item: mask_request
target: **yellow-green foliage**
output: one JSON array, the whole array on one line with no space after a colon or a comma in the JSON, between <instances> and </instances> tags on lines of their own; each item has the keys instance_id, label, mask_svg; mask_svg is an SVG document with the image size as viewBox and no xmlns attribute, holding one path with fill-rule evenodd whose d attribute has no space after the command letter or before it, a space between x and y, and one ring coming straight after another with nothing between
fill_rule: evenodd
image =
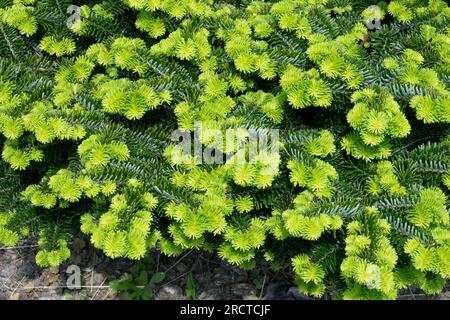
<instances>
[{"instance_id":1,"label":"yellow-green foliage","mask_svg":"<svg viewBox=\"0 0 450 320\"><path fill-rule=\"evenodd\" d=\"M331 288L335 299L395 299L400 292L414 285L428 294L438 294L450 278L450 91L450 9L444 0L396 0L377 3L378 8L357 0L181 1L153 0L89 1L78 8L67 0L17 0L0 2L0 242L11 247L29 235L39 235L38 266L57 266L70 258L69 241L79 230L110 258L142 259L153 249L172 257L193 249L214 253L226 261L248 270L266 264L276 270L292 266L300 292L320 298Z\"/></svg>"}]
</instances>

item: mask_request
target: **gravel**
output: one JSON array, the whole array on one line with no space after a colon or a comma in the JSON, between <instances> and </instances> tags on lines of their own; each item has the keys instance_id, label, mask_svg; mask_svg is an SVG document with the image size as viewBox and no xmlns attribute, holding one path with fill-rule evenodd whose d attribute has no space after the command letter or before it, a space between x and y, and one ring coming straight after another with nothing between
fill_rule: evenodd
<instances>
[{"instance_id":1,"label":"gravel","mask_svg":"<svg viewBox=\"0 0 450 320\"><path fill-rule=\"evenodd\" d=\"M37 266L34 259L37 249L35 242L26 242L15 248L0 247L0 300L10 299L39 300L55 300L74 299L78 300L111 299L117 299L119 294L108 287L109 282L122 277L131 269L135 262L125 259L117 259L111 260L88 244L85 239L75 238L72 244L72 255L69 260L58 268L41 268ZM164 281L152 289L156 300L173 300L188 299L185 295L187 279L189 275L193 277L195 283L196 299L203 300L254 300L258 299L269 300L309 300L314 299L299 292L292 278L292 274L276 273L260 268L250 271L245 271L220 260L214 256L192 251L181 257L169 258L153 253L155 264L148 271L149 279L154 271L166 272ZM400 294L399 299L406 300L413 299L420 300L425 299L450 300L450 288L440 295L433 297L426 296L416 288L411 288ZM72 291L67 288L67 281L71 273L66 273L67 268L72 265L79 266L81 278L81 288ZM330 299L329 293L324 299Z\"/></svg>"}]
</instances>

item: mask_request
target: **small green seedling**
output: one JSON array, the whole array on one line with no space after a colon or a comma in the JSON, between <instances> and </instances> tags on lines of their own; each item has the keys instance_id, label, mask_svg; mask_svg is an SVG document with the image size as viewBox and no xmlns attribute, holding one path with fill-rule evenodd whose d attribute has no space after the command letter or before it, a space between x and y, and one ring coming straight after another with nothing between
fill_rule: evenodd
<instances>
[{"instance_id":1,"label":"small green seedling","mask_svg":"<svg viewBox=\"0 0 450 320\"><path fill-rule=\"evenodd\" d=\"M185 296L189 299L196 299L197 295L197 285L196 281L191 273L190 273L188 277L187 276L185 291Z\"/></svg>"},{"instance_id":2,"label":"small green seedling","mask_svg":"<svg viewBox=\"0 0 450 320\"><path fill-rule=\"evenodd\" d=\"M130 272L125 278L111 281L109 285L111 289L121 292L120 298L124 300L150 300L154 298L155 290L158 284L159 284L165 279L165 272L159 272L153 273L150 279L148 270L152 268L154 265L152 257L148 257L131 268Z\"/></svg>"}]
</instances>

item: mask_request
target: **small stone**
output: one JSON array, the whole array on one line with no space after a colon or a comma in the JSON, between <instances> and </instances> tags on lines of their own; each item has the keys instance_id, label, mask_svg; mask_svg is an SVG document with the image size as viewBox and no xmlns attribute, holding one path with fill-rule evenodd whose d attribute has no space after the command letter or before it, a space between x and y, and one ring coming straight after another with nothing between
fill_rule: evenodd
<instances>
[{"instance_id":1,"label":"small stone","mask_svg":"<svg viewBox=\"0 0 450 320\"><path fill-rule=\"evenodd\" d=\"M232 266L232 270L231 274L232 280L234 283L239 282L246 282L248 279L248 273L244 270L243 270L236 266Z\"/></svg>"},{"instance_id":2,"label":"small stone","mask_svg":"<svg viewBox=\"0 0 450 320\"><path fill-rule=\"evenodd\" d=\"M155 300L179 300L183 299L183 294L182 290L179 286L173 285L163 285L159 290Z\"/></svg>"},{"instance_id":3,"label":"small stone","mask_svg":"<svg viewBox=\"0 0 450 320\"><path fill-rule=\"evenodd\" d=\"M29 293L33 291L35 286L36 286L34 281L33 280L28 282L24 284L25 292L28 293Z\"/></svg>"},{"instance_id":4,"label":"small stone","mask_svg":"<svg viewBox=\"0 0 450 320\"><path fill-rule=\"evenodd\" d=\"M105 276L101 273L95 272L95 270L91 278L92 280L93 285L100 285L104 282L105 278Z\"/></svg>"},{"instance_id":5,"label":"small stone","mask_svg":"<svg viewBox=\"0 0 450 320\"><path fill-rule=\"evenodd\" d=\"M268 284L265 295L263 299L266 300L281 300L286 298L286 291L288 290L289 286L287 282L285 281L278 281L276 282L272 282Z\"/></svg>"},{"instance_id":6,"label":"small stone","mask_svg":"<svg viewBox=\"0 0 450 320\"><path fill-rule=\"evenodd\" d=\"M86 244L84 240L80 238L75 238L72 243L72 247L73 251L78 252L80 252L84 247L85 249Z\"/></svg>"},{"instance_id":7,"label":"small stone","mask_svg":"<svg viewBox=\"0 0 450 320\"><path fill-rule=\"evenodd\" d=\"M223 300L223 298L224 298L219 289L212 289L204 291L198 296L198 300Z\"/></svg>"},{"instance_id":8,"label":"small stone","mask_svg":"<svg viewBox=\"0 0 450 320\"><path fill-rule=\"evenodd\" d=\"M43 286L50 286L58 282L59 280L59 273L57 268L46 268L41 275L42 282L41 282Z\"/></svg>"},{"instance_id":9,"label":"small stone","mask_svg":"<svg viewBox=\"0 0 450 320\"><path fill-rule=\"evenodd\" d=\"M60 272L58 267L49 267L48 270L49 268L49 273L52 274L57 275L55 274L59 274L59 272Z\"/></svg>"},{"instance_id":10,"label":"small stone","mask_svg":"<svg viewBox=\"0 0 450 320\"><path fill-rule=\"evenodd\" d=\"M167 271L165 277L167 279L174 279L177 275L177 271L173 269L171 269Z\"/></svg>"},{"instance_id":11,"label":"small stone","mask_svg":"<svg viewBox=\"0 0 450 320\"><path fill-rule=\"evenodd\" d=\"M288 289L287 296L288 299L299 300L312 300L314 299L300 292L297 287L294 286Z\"/></svg>"},{"instance_id":12,"label":"small stone","mask_svg":"<svg viewBox=\"0 0 450 320\"><path fill-rule=\"evenodd\" d=\"M243 298L244 296L248 296L255 295L255 290L254 286L247 283L240 283L232 285L231 290L232 295L237 298Z\"/></svg>"},{"instance_id":13,"label":"small stone","mask_svg":"<svg viewBox=\"0 0 450 320\"><path fill-rule=\"evenodd\" d=\"M36 266L29 262L24 262L20 268L19 271L22 275L28 277L32 277L35 272L36 272L37 268Z\"/></svg>"},{"instance_id":14,"label":"small stone","mask_svg":"<svg viewBox=\"0 0 450 320\"><path fill-rule=\"evenodd\" d=\"M175 268L178 273L182 274L187 272L189 268L182 262L181 262L177 264Z\"/></svg>"},{"instance_id":15,"label":"small stone","mask_svg":"<svg viewBox=\"0 0 450 320\"><path fill-rule=\"evenodd\" d=\"M220 267L215 269L214 268L213 282L215 286L220 287L221 287L230 283L233 283L232 278L229 271L227 269Z\"/></svg>"},{"instance_id":16,"label":"small stone","mask_svg":"<svg viewBox=\"0 0 450 320\"><path fill-rule=\"evenodd\" d=\"M85 285L94 286L101 285L105 279L105 276L101 273L97 272L94 270L90 271L92 272L87 273L83 273L83 283L87 284Z\"/></svg>"},{"instance_id":17,"label":"small stone","mask_svg":"<svg viewBox=\"0 0 450 320\"><path fill-rule=\"evenodd\" d=\"M77 254L73 254L70 258L70 263L74 265L78 265L81 264L81 256Z\"/></svg>"},{"instance_id":18,"label":"small stone","mask_svg":"<svg viewBox=\"0 0 450 320\"><path fill-rule=\"evenodd\" d=\"M439 300L450 300L450 291L446 291L439 295Z\"/></svg>"}]
</instances>

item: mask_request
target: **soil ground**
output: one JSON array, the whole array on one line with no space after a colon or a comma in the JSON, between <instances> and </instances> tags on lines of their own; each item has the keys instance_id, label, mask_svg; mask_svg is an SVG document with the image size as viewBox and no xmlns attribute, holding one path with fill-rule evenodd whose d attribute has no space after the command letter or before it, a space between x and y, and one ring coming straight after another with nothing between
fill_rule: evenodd
<instances>
[{"instance_id":1,"label":"soil ground","mask_svg":"<svg viewBox=\"0 0 450 320\"><path fill-rule=\"evenodd\" d=\"M86 240L75 238L72 243L72 258L58 268L40 268L35 263L34 257L37 251L36 241L30 240L22 242L16 247L0 247L0 300L12 299L31 300L29 299L50 300L72 299L81 300L94 300L119 299L123 297L116 291L112 290L109 286L110 281L118 279L129 273L135 264L133 261L122 259L112 260L106 257L99 251L88 245ZM193 278L195 285L188 288L196 299L295 299L299 300L312 299L298 292L289 269L274 272L260 268L250 271L245 271L226 263L211 255L194 251L188 251L184 255L174 258L168 258L153 252L153 263L147 271L150 277L154 272L165 272L165 279L150 289L154 294L154 299L184 299L189 297L187 288L188 277ZM429 299L450 300L450 285L445 292L437 296L430 297L413 288L406 290L400 295L398 299ZM65 273L72 264L79 267L81 279L81 288L72 290L67 287L69 277L73 273ZM329 300L327 293L324 298Z\"/></svg>"}]
</instances>

